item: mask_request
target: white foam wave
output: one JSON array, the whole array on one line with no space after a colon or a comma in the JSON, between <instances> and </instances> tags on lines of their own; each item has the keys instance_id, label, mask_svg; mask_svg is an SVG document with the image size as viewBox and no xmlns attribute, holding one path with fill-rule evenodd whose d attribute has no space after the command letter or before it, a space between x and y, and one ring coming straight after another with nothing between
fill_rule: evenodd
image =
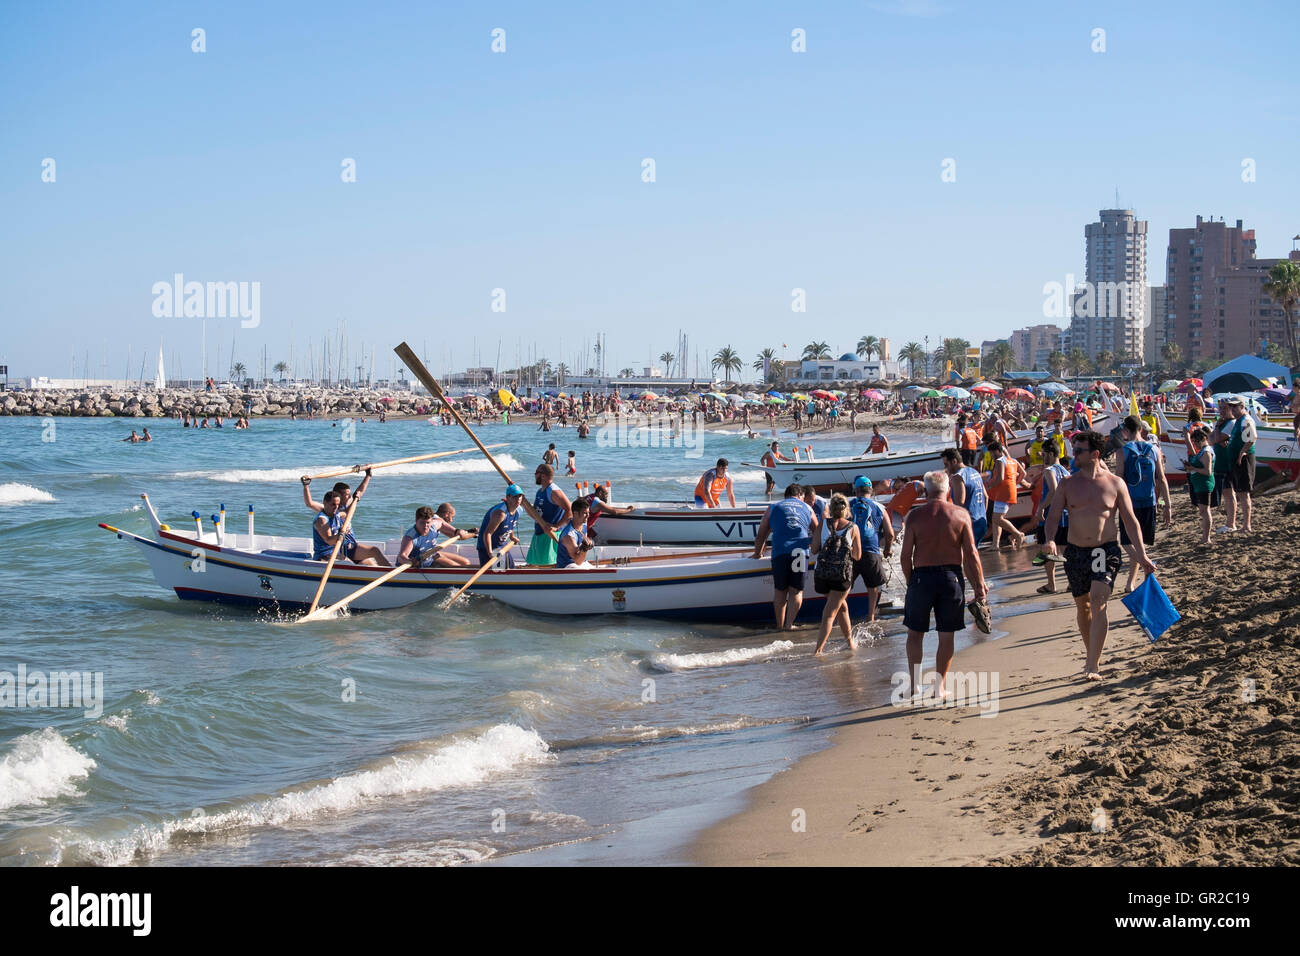
<instances>
[{"instance_id":1,"label":"white foam wave","mask_svg":"<svg viewBox=\"0 0 1300 956\"><path fill-rule=\"evenodd\" d=\"M172 477L188 479L204 479L228 483L273 483L297 481L302 475L338 470L349 466L329 465L317 465L294 468L208 470L178 472ZM486 473L496 472L490 462L480 457L459 459L409 463L382 470L385 476ZM495 455L502 468L514 470L524 470L525 466L511 455ZM338 480L346 480L349 476L341 476Z\"/></svg>"},{"instance_id":2,"label":"white foam wave","mask_svg":"<svg viewBox=\"0 0 1300 956\"><path fill-rule=\"evenodd\" d=\"M325 861L322 865L331 866L454 866L481 862L495 855L495 849L485 844L450 840L443 840L432 843L396 848L378 848L358 850L336 860Z\"/></svg>"},{"instance_id":3,"label":"white foam wave","mask_svg":"<svg viewBox=\"0 0 1300 956\"><path fill-rule=\"evenodd\" d=\"M669 672L731 665L759 660L794 649L794 643L787 640L778 640L762 647L752 648L734 648L723 651L688 654L653 654L648 662L653 669Z\"/></svg>"},{"instance_id":4,"label":"white foam wave","mask_svg":"<svg viewBox=\"0 0 1300 956\"><path fill-rule=\"evenodd\" d=\"M329 813L346 812L383 798L472 786L493 775L545 760L549 745L535 732L510 724L499 724L480 734L443 745L430 753L394 756L373 769L361 770L306 789L284 792L270 798L210 814L198 810L190 816L155 825L139 827L124 839L87 842L77 847L89 862L118 866L162 852L172 840L263 826L279 826Z\"/></svg>"},{"instance_id":5,"label":"white foam wave","mask_svg":"<svg viewBox=\"0 0 1300 956\"><path fill-rule=\"evenodd\" d=\"M131 713L129 709L118 715L111 715L103 717L99 722L108 727L125 732L128 719Z\"/></svg>"},{"instance_id":6,"label":"white foam wave","mask_svg":"<svg viewBox=\"0 0 1300 956\"><path fill-rule=\"evenodd\" d=\"M37 503L52 503L57 501L52 494L28 484L13 482L0 484L0 506L19 505Z\"/></svg>"},{"instance_id":7,"label":"white foam wave","mask_svg":"<svg viewBox=\"0 0 1300 956\"><path fill-rule=\"evenodd\" d=\"M13 741L13 747L0 762L0 812L14 807L38 805L48 800L79 794L74 782L87 778L96 765L92 759L73 748L55 729L48 727L39 731L20 736Z\"/></svg>"}]
</instances>

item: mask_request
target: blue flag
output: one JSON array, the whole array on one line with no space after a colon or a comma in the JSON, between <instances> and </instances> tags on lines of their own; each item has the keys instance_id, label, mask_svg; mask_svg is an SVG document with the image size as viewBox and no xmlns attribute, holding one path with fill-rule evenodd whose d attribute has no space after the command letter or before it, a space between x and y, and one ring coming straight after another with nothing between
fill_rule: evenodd
<instances>
[{"instance_id":1,"label":"blue flag","mask_svg":"<svg viewBox=\"0 0 1300 956\"><path fill-rule=\"evenodd\" d=\"M1122 602L1142 627L1151 642L1155 642L1174 623L1182 618L1157 580L1153 575L1148 575L1140 586L1122 598Z\"/></svg>"}]
</instances>

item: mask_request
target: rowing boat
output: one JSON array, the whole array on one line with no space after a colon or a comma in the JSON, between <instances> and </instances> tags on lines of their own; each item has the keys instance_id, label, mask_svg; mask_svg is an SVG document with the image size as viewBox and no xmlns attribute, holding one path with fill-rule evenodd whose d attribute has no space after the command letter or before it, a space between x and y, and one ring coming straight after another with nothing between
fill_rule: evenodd
<instances>
[{"instance_id":1,"label":"rowing boat","mask_svg":"<svg viewBox=\"0 0 1300 956\"><path fill-rule=\"evenodd\" d=\"M626 614L702 622L758 622L771 621L773 589L770 560L751 558L752 547L722 550L601 546L593 552L594 565L561 569L520 566L507 570L490 570L474 584L474 592L526 612L557 615ZM146 510L153 532L146 536L103 524L99 526L140 550L159 584L182 599L296 610L311 605L325 562L312 560L308 538L224 533L175 530L163 524L146 497ZM358 598L352 607L360 611L403 607L465 583L478 567L476 560L470 567L409 569ZM333 604L391 569L338 562L326 583L322 606ZM812 574L808 574L801 620L819 619L825 598L812 590ZM866 613L867 593L859 584L849 597L851 615ZM378 545L391 560L395 559L400 540L392 539ZM449 549L475 559L473 543L451 545ZM511 556L518 562L524 561L525 549L517 547Z\"/></svg>"}]
</instances>

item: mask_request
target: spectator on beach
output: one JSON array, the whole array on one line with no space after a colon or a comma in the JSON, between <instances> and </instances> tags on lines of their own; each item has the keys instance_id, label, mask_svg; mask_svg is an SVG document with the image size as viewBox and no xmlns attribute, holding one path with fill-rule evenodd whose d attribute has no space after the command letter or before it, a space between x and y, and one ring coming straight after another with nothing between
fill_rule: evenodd
<instances>
[{"instance_id":1,"label":"spectator on beach","mask_svg":"<svg viewBox=\"0 0 1300 956\"><path fill-rule=\"evenodd\" d=\"M760 560L770 534L772 541L773 604L777 630L792 630L801 609L809 551L813 534L819 531L818 522L811 508L801 500L803 488L797 482L786 487L783 499L768 508L756 532L753 559Z\"/></svg>"},{"instance_id":2,"label":"spectator on beach","mask_svg":"<svg viewBox=\"0 0 1300 956\"><path fill-rule=\"evenodd\" d=\"M988 444L989 452L995 457L989 484L989 496L992 500L992 547L995 552L1000 549L1002 532L1006 531L1012 538L1016 550L1023 545L1026 536L1013 525L1007 516L1012 505L1017 503L1019 489L1023 475L1023 466L1006 454L1002 443L995 440Z\"/></svg>"},{"instance_id":3,"label":"spectator on beach","mask_svg":"<svg viewBox=\"0 0 1300 956\"><path fill-rule=\"evenodd\" d=\"M1197 429L1189 433L1189 440L1194 453L1182 463L1187 476L1192 504L1197 509L1201 519L1201 545L1208 545L1210 541L1212 521L1211 516L1211 502L1215 488L1214 451L1208 445L1208 437L1203 430Z\"/></svg>"},{"instance_id":4,"label":"spectator on beach","mask_svg":"<svg viewBox=\"0 0 1300 956\"><path fill-rule=\"evenodd\" d=\"M977 548L987 532L987 497L982 475L972 467L963 464L960 456L955 449L945 449L941 454L943 465L950 478L950 500L955 504L966 509L971 518L973 535Z\"/></svg>"},{"instance_id":5,"label":"spectator on beach","mask_svg":"<svg viewBox=\"0 0 1300 956\"><path fill-rule=\"evenodd\" d=\"M826 518L819 533L811 537L811 553L817 558L814 574L814 587L818 594L826 595L815 654L821 656L832 628L837 622L851 650L855 647L847 602L847 598L855 578L855 567L863 556L861 538L858 527L849 514L849 504L844 495L835 492L826 507Z\"/></svg>"},{"instance_id":6,"label":"spectator on beach","mask_svg":"<svg viewBox=\"0 0 1300 956\"><path fill-rule=\"evenodd\" d=\"M1042 485L1042 496L1037 515L1037 535L1040 546L1039 554L1032 563L1045 565L1046 583L1037 589L1039 594L1051 594L1057 592L1055 576L1057 560L1055 555L1049 555L1043 548L1050 539L1059 547L1064 547L1068 542L1068 513L1063 512L1060 521L1053 531L1047 531L1046 518L1051 506L1053 496L1060 485L1069 475L1068 470L1060 464L1055 446L1049 443L1044 449L1045 466L1041 477Z\"/></svg>"},{"instance_id":7,"label":"spectator on beach","mask_svg":"<svg viewBox=\"0 0 1300 956\"><path fill-rule=\"evenodd\" d=\"M1068 509L1069 515L1067 542L1064 553L1066 573L1070 591L1076 602L1077 624L1087 653L1082 676L1089 681L1101 680L1100 659L1108 632L1108 601L1123 561L1117 525L1125 527L1134 547L1135 560L1148 575L1154 573L1155 567L1147 556L1125 481L1100 467L1101 456L1107 446L1107 439L1093 430L1073 435L1072 449L1079 470L1060 483L1053 495L1045 523L1048 528L1055 528ZM1049 556L1058 554L1055 541L1050 539L1046 545Z\"/></svg>"},{"instance_id":8,"label":"spectator on beach","mask_svg":"<svg viewBox=\"0 0 1300 956\"><path fill-rule=\"evenodd\" d=\"M939 641L936 657L937 683L935 695L940 701L947 696L947 676L953 653L955 632L964 626L965 582L962 569L971 578L975 600L972 611L981 630L988 634L987 589L975 544L968 512L948 501L949 477L947 471L932 471L923 476L928 499L910 512L905 523L899 563L907 586L903 624L907 629L907 651L912 696L916 698L921 688L921 666L924 634L929 631L932 611Z\"/></svg>"},{"instance_id":9,"label":"spectator on beach","mask_svg":"<svg viewBox=\"0 0 1300 956\"><path fill-rule=\"evenodd\" d=\"M1254 452L1257 430L1254 420L1246 412L1244 401L1238 395L1226 400L1228 412L1236 422L1231 427L1227 451L1231 466L1231 484L1236 498L1241 501L1243 517L1243 531L1252 532L1252 502L1251 497L1255 481L1256 461ZM1229 503L1228 525L1236 527L1236 499Z\"/></svg>"},{"instance_id":10,"label":"spectator on beach","mask_svg":"<svg viewBox=\"0 0 1300 956\"><path fill-rule=\"evenodd\" d=\"M1158 447L1141 437L1142 422L1131 414L1123 420L1123 446L1119 452L1117 471L1124 479L1145 546L1151 546L1155 544L1157 500L1164 499L1163 525L1168 529L1172 520L1171 502L1167 480ZM1125 590L1130 591L1134 588L1138 566L1135 560L1135 545L1129 540L1125 527L1120 527L1120 540L1130 559L1130 568Z\"/></svg>"}]
</instances>

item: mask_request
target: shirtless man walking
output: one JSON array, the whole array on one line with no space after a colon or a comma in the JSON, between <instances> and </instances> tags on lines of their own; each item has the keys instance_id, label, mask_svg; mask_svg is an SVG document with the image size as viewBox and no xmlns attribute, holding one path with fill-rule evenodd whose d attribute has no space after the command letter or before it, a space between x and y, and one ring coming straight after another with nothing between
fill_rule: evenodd
<instances>
[{"instance_id":1,"label":"shirtless man walking","mask_svg":"<svg viewBox=\"0 0 1300 956\"><path fill-rule=\"evenodd\" d=\"M1065 548L1065 568L1071 594L1076 600L1077 621L1086 652L1083 677L1090 681L1100 680L1100 658L1108 633L1107 603L1122 563L1122 552L1117 540L1119 521L1123 523L1133 547L1135 561L1150 576L1156 569L1148 557L1125 480L1101 467L1101 457L1108 444L1107 438L1092 430L1072 435L1071 443L1078 471L1057 485L1045 523L1046 528L1057 528L1064 510L1069 512L1068 541ZM1049 539L1046 548L1049 555L1057 554L1056 541Z\"/></svg>"},{"instance_id":2,"label":"shirtless man walking","mask_svg":"<svg viewBox=\"0 0 1300 956\"><path fill-rule=\"evenodd\" d=\"M911 510L906 517L900 557L901 572L908 583L903 620L907 631L907 653L913 698L919 693L924 634L929 630L932 610L939 639L936 661L938 681L934 695L941 700L947 696L947 676L954 651L954 632L964 627L964 589L963 568L972 581L976 603L984 600L987 590L975 542L969 513L949 500L949 477L946 471L932 471L924 476L927 497L925 503Z\"/></svg>"}]
</instances>

